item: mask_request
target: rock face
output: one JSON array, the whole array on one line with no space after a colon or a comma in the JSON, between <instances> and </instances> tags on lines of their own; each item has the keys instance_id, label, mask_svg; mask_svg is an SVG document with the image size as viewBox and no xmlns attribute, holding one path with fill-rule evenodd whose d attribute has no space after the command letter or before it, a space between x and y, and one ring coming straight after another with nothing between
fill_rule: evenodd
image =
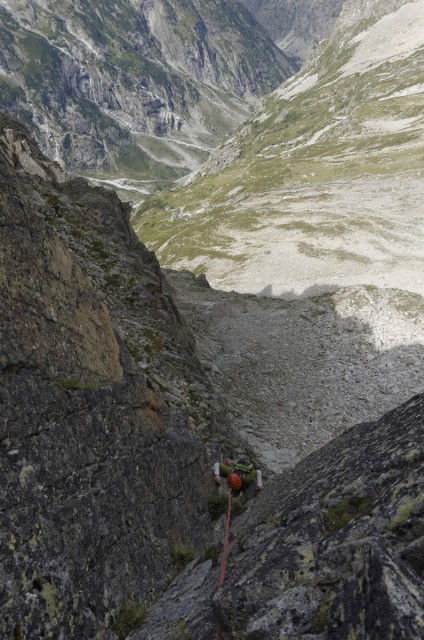
<instances>
[{"instance_id":1,"label":"rock face","mask_svg":"<svg viewBox=\"0 0 424 640\"><path fill-rule=\"evenodd\" d=\"M43 150L49 157L74 170L122 175L133 178L171 180L182 175L205 159L209 150L238 126L261 95L277 87L292 71L288 61L260 26L237 0L221 1L181 0L171 3L161 0L150 0L138 4L127 0L116 2L66 2L39 0L28 4L12 1L0 7L0 106L29 126Z\"/></svg>"},{"instance_id":2,"label":"rock face","mask_svg":"<svg viewBox=\"0 0 424 640\"><path fill-rule=\"evenodd\" d=\"M282 3L278 0L241 0L258 22L262 24L280 48L292 59L293 63L300 66L307 57L314 45L329 35L336 20L343 6L344 0L286 0Z\"/></svg>"},{"instance_id":3,"label":"rock face","mask_svg":"<svg viewBox=\"0 0 424 640\"><path fill-rule=\"evenodd\" d=\"M246 503L247 511L234 520L225 585L217 589L217 568L212 559L220 553L223 533L222 517L213 529L207 506L211 491L210 461L221 443L227 452L231 444L216 427L227 430L225 402L214 393L208 374L220 374L211 364L199 361L209 355L203 344L199 351L175 304L175 297L153 254L138 242L129 224L129 208L108 191L90 187L84 179L70 177L42 156L21 125L0 115L1 308L0 363L0 635L8 639L37 638L121 640L131 628L119 625L131 606L151 610L144 623L129 636L134 640L211 639L218 621L225 640L303 638L311 640L422 638L424 601L424 430L424 395L418 395L377 421L358 424L274 480L267 480L264 492ZM210 295L205 277L191 285ZM183 562L198 555L178 576ZM304 312L311 317L312 302L305 303Z\"/></svg>"},{"instance_id":4,"label":"rock face","mask_svg":"<svg viewBox=\"0 0 424 640\"><path fill-rule=\"evenodd\" d=\"M423 634L424 590L423 586L424 566L424 433L423 428L424 398L421 394L375 422L357 425L299 463L291 474L282 475L266 486L262 494L250 503L247 511L232 522L232 538L224 586L217 589L218 568L206 563L189 568L176 580L165 600L158 603L140 630L131 636L131 640L172 640L172 629L184 628L187 636L202 640L213 637L215 621L219 622L224 640L245 640L293 638L316 640L350 638L373 640L384 638L421 638ZM188 584L192 589L189 599L184 590Z\"/></svg>"},{"instance_id":5,"label":"rock face","mask_svg":"<svg viewBox=\"0 0 424 640\"><path fill-rule=\"evenodd\" d=\"M4 638L116 638L113 632L121 610L133 599L150 602L176 574L175 548L203 549L210 537L210 520L207 511L207 489L210 473L205 447L199 442L212 438L216 417L214 400L208 380L196 355L194 342L175 306L172 293L154 256L137 240L129 224L129 208L111 192L89 186L85 180L71 178L41 155L22 127L5 115L0 115L0 183L1 241L0 284L1 306L0 367L0 550L0 635Z\"/></svg>"}]
</instances>

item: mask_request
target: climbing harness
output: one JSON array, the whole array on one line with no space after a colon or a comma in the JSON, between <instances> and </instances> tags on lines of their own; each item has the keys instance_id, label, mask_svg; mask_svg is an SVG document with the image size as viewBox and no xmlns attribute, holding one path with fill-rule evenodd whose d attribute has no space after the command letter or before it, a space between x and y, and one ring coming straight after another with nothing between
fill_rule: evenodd
<instances>
[{"instance_id":1,"label":"climbing harness","mask_svg":"<svg viewBox=\"0 0 424 640\"><path fill-rule=\"evenodd\" d=\"M219 574L218 581L219 586L223 586L225 578L225 572L226 568L228 551L229 539L230 522L231 514L231 508L232 492L230 491L228 495L228 500L226 522L224 541L223 549L220 566L220 570ZM216 640L223 640L223 638L219 622L216 622Z\"/></svg>"}]
</instances>

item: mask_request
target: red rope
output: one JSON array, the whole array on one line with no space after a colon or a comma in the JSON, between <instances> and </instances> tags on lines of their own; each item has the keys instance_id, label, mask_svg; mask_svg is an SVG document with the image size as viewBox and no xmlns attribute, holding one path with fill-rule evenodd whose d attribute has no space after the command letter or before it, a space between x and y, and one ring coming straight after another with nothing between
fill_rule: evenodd
<instances>
[{"instance_id":1,"label":"red rope","mask_svg":"<svg viewBox=\"0 0 424 640\"><path fill-rule=\"evenodd\" d=\"M220 627L219 622L217 622L216 625L216 640L223 640L223 638Z\"/></svg>"},{"instance_id":2,"label":"red rope","mask_svg":"<svg viewBox=\"0 0 424 640\"><path fill-rule=\"evenodd\" d=\"M226 523L224 542L223 551L221 559L220 569L218 581L220 587L224 584L225 574L227 560L229 540L230 521L231 511L231 502L232 494L230 490L228 501ZM216 640L223 640L223 638L219 622L216 622Z\"/></svg>"},{"instance_id":3,"label":"red rope","mask_svg":"<svg viewBox=\"0 0 424 640\"><path fill-rule=\"evenodd\" d=\"M224 582L225 576L225 572L227 559L229 538L230 521L231 509L231 498L232 496L230 491L228 499L227 515L226 520L226 525L223 550L221 561L219 577L218 581L220 586L222 586Z\"/></svg>"}]
</instances>

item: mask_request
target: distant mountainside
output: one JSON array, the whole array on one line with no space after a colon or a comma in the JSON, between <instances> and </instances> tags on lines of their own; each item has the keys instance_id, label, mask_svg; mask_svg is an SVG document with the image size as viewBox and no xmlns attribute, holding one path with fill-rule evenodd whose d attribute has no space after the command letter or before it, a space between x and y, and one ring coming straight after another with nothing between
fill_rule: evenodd
<instances>
[{"instance_id":1,"label":"distant mountainside","mask_svg":"<svg viewBox=\"0 0 424 640\"><path fill-rule=\"evenodd\" d=\"M319 41L328 36L342 8L343 0L240 0L252 14L258 22L262 24L279 47L291 58L292 62L299 67L313 48Z\"/></svg>"},{"instance_id":2,"label":"distant mountainside","mask_svg":"<svg viewBox=\"0 0 424 640\"><path fill-rule=\"evenodd\" d=\"M135 226L149 246L156 251L164 267L204 271L213 286L227 290L289 296L355 284L397 287L423 294L424 282L415 275L421 271L424 244L422 159L424 148L424 1L408 2L346 2L331 39L323 43L303 70L266 98L254 118L216 151L185 188L153 197L140 207Z\"/></svg>"},{"instance_id":3,"label":"distant mountainside","mask_svg":"<svg viewBox=\"0 0 424 640\"><path fill-rule=\"evenodd\" d=\"M248 116L251 107L259 97L275 88L292 73L289 63L264 30L237 0L174 0L150 0L140 3L125 0L96 2L92 0L37 0L30 3L9 0L0 4L0 107L27 124L48 156L73 170L138 179L172 180L194 168Z\"/></svg>"}]
</instances>

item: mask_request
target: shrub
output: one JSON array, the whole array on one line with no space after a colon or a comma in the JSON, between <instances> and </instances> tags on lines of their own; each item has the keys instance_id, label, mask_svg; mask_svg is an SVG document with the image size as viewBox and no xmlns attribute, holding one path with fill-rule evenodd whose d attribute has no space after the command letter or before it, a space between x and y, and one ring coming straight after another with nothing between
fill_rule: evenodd
<instances>
[{"instance_id":1,"label":"shrub","mask_svg":"<svg viewBox=\"0 0 424 640\"><path fill-rule=\"evenodd\" d=\"M140 626L147 616L148 612L148 607L145 601L133 598L124 603L115 615L113 620L112 631L118 636L119 640L124 640L130 632Z\"/></svg>"},{"instance_id":2,"label":"shrub","mask_svg":"<svg viewBox=\"0 0 424 640\"><path fill-rule=\"evenodd\" d=\"M323 511L323 520L325 527L329 533L333 533L338 530L347 526L349 522L366 510L371 502L371 498L367 496L360 498L351 498L348 500L342 500L337 504Z\"/></svg>"},{"instance_id":3,"label":"shrub","mask_svg":"<svg viewBox=\"0 0 424 640\"><path fill-rule=\"evenodd\" d=\"M187 546L180 542L172 544L170 551L171 561L178 571L180 571L192 560L193 560L196 554L193 548Z\"/></svg>"},{"instance_id":4,"label":"shrub","mask_svg":"<svg viewBox=\"0 0 424 640\"><path fill-rule=\"evenodd\" d=\"M211 516L212 520L217 520L222 514L226 513L227 509L228 501L228 494L219 494L211 498L208 502L208 511ZM246 508L242 502L238 498L233 498L232 503L232 507L231 512L232 516L237 516L244 512Z\"/></svg>"}]
</instances>

